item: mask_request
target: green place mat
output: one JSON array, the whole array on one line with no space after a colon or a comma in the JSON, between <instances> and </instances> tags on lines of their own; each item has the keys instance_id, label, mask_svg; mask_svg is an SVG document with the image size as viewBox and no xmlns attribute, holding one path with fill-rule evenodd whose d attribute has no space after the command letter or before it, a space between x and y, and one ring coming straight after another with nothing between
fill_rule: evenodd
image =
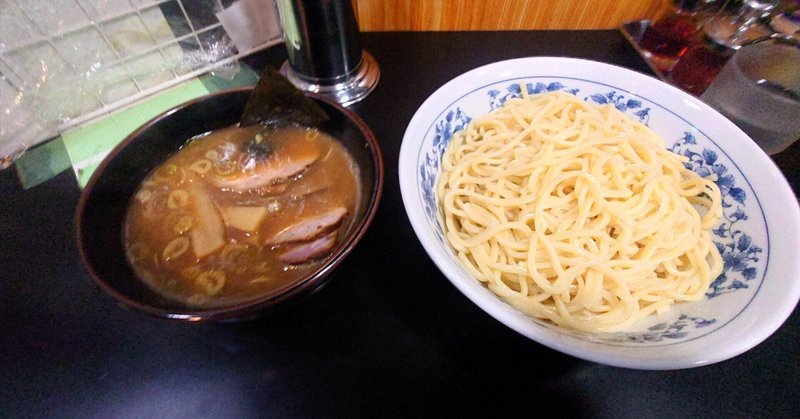
<instances>
[{"instance_id":1,"label":"green place mat","mask_svg":"<svg viewBox=\"0 0 800 419\"><path fill-rule=\"evenodd\" d=\"M76 127L62 134L62 139L80 187L84 187L94 171L106 155L118 144L133 131L155 116L175 106L210 92L201 81L195 79L167 90L132 107L113 114L87 126Z\"/></svg>"}]
</instances>

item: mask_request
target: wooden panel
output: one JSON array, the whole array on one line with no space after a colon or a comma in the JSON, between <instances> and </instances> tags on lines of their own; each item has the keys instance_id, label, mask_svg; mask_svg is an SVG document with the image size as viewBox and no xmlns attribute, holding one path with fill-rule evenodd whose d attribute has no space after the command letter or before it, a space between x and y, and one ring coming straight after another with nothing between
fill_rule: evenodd
<instances>
[{"instance_id":1,"label":"wooden panel","mask_svg":"<svg viewBox=\"0 0 800 419\"><path fill-rule=\"evenodd\" d=\"M546 29L599 29L618 28L624 21L655 17L665 5L664 0L355 0L361 31L436 31Z\"/></svg>"}]
</instances>

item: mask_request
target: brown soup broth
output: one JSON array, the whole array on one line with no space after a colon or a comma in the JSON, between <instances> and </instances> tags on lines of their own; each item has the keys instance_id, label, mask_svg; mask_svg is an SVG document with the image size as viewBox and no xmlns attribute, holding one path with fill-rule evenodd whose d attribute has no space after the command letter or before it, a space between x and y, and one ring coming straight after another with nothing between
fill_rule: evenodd
<instances>
[{"instance_id":1,"label":"brown soup broth","mask_svg":"<svg viewBox=\"0 0 800 419\"><path fill-rule=\"evenodd\" d=\"M129 205L125 227L124 241L128 260L136 273L149 287L165 297L194 307L212 307L245 301L278 292L316 269L332 249L304 261L288 263L281 259L287 252L323 237L334 238L337 247L352 226L361 194L358 168L352 158L340 143L323 132L299 127L267 128L258 126L246 128L229 127L194 138L147 176ZM294 225L318 216L333 208L344 208L347 212L341 220L313 237L275 244L274 238ZM260 156L247 147L258 140ZM302 169L285 169L300 161ZM264 184L260 181L274 176L281 175Z\"/></svg>"}]
</instances>

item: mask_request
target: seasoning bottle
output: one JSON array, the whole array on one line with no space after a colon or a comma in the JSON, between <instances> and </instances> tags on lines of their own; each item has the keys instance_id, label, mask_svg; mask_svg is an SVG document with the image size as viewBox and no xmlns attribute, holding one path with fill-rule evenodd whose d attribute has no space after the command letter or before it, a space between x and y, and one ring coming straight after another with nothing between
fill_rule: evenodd
<instances>
[{"instance_id":1,"label":"seasoning bottle","mask_svg":"<svg viewBox=\"0 0 800 419\"><path fill-rule=\"evenodd\" d=\"M762 22L775 8L780 0L744 0L733 15L722 14L711 18L703 27L702 36L690 45L675 64L668 76L669 82L697 96L701 95L733 54L738 49L744 44L763 37L769 36L771 32Z\"/></svg>"},{"instance_id":2,"label":"seasoning bottle","mask_svg":"<svg viewBox=\"0 0 800 419\"><path fill-rule=\"evenodd\" d=\"M775 15L770 19L769 26L776 33L788 36L800 36L800 0L795 0L794 5L789 7L781 13Z\"/></svg>"},{"instance_id":3,"label":"seasoning bottle","mask_svg":"<svg viewBox=\"0 0 800 419\"><path fill-rule=\"evenodd\" d=\"M376 87L380 74L379 66L373 57L361 47L359 28L352 2L348 0L277 0L277 5L283 28L284 38L288 59L281 68L282 74L299 89L325 96L347 106L363 99Z\"/></svg>"},{"instance_id":4,"label":"seasoning bottle","mask_svg":"<svg viewBox=\"0 0 800 419\"><path fill-rule=\"evenodd\" d=\"M640 41L640 47L644 50L647 57L659 70L666 72L670 70L678 59L684 52L701 28L703 23L713 11L717 9L724 0L668 0L669 10L665 15L651 23L646 29Z\"/></svg>"}]
</instances>

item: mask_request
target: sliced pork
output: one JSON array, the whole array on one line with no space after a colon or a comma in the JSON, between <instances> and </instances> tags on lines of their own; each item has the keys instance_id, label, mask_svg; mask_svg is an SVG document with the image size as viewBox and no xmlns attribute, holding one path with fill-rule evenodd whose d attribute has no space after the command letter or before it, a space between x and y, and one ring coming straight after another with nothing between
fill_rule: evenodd
<instances>
[{"instance_id":1,"label":"sliced pork","mask_svg":"<svg viewBox=\"0 0 800 419\"><path fill-rule=\"evenodd\" d=\"M275 183L282 182L300 174L320 158L319 154L315 152L304 153L306 154L295 155L288 158L272 157L256 164L252 170L245 170L240 175L232 177L218 176L212 176L208 177L209 182L215 186L226 190L238 192L244 192L269 186Z\"/></svg>"},{"instance_id":2,"label":"sliced pork","mask_svg":"<svg viewBox=\"0 0 800 419\"><path fill-rule=\"evenodd\" d=\"M296 264L317 259L326 255L335 247L337 234L336 231L307 243L299 244L278 256L282 262L289 264Z\"/></svg>"},{"instance_id":3,"label":"sliced pork","mask_svg":"<svg viewBox=\"0 0 800 419\"><path fill-rule=\"evenodd\" d=\"M270 239L266 241L266 245L276 245L288 243L308 241L335 228L340 224L348 211L343 207L336 207L332 209L310 218L298 221L298 222L287 227Z\"/></svg>"}]
</instances>

